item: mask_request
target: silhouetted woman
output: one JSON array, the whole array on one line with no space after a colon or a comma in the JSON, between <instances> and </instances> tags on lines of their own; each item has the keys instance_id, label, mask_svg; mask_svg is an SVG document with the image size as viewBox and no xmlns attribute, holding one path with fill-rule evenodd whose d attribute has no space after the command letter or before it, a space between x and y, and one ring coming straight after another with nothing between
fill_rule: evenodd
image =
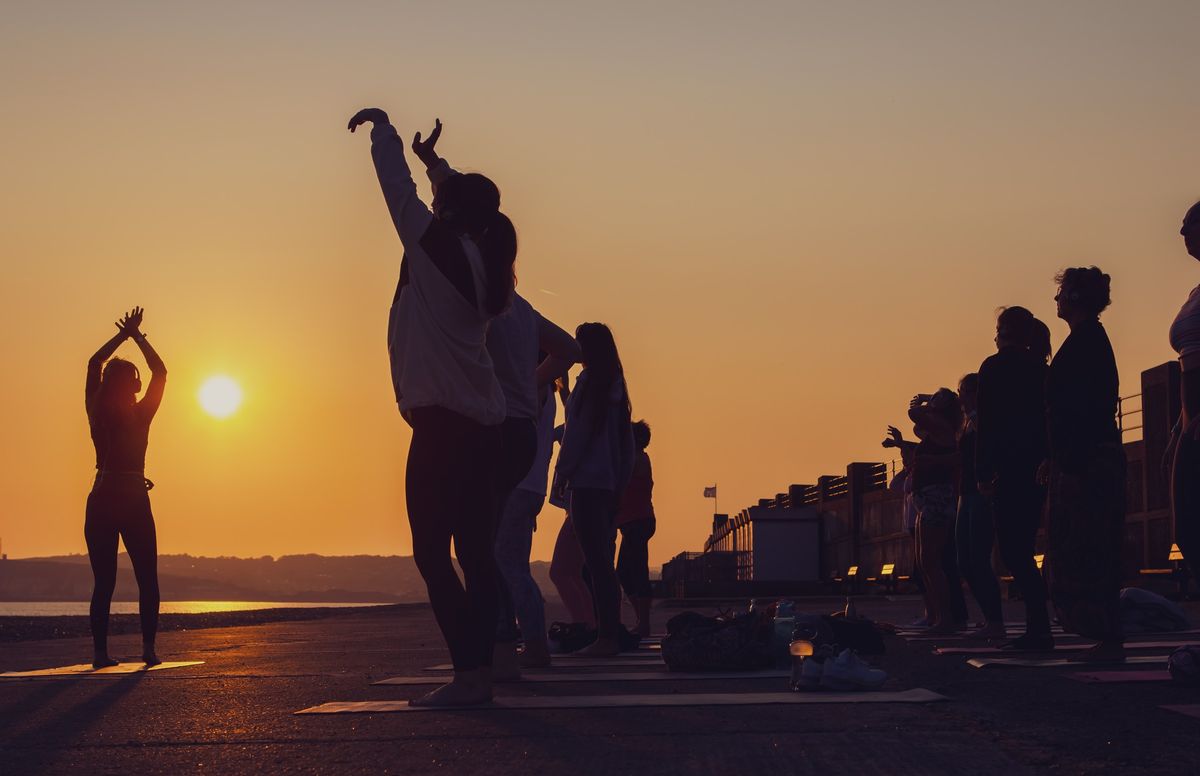
<instances>
[{"instance_id":1,"label":"silhouetted woman","mask_svg":"<svg viewBox=\"0 0 1200 776\"><path fill-rule=\"evenodd\" d=\"M643 419L632 425L635 454L632 474L623 494L615 523L622 537L617 562L617 572L623 591L633 607L637 620L634 632L643 637L650 636L650 609L652 601L652 591L649 576L648 544L656 530L656 519L652 502L653 480L651 462L646 450L651 441L651 428Z\"/></svg>"},{"instance_id":2,"label":"silhouetted woman","mask_svg":"<svg viewBox=\"0 0 1200 776\"><path fill-rule=\"evenodd\" d=\"M519 679L517 640L524 630L530 659L536 666L549 664L545 635L544 601L528 567L534 522L544 499L553 430L553 399L545 387L580 359L579 348L572 337L533 308L515 289L508 307L489 323L486 346L505 399L506 415L501 428L503 453L499 490L497 494L496 557L499 573L501 616L497 630L492 667L494 680ZM436 201L443 187L456 184L460 174L435 152L443 127L439 119L427 140L414 139L412 150L425 165ZM538 459L542 457L540 494L534 474L534 484L517 495L518 488ZM546 403L550 409L549 422L538 422ZM525 624L518 631L517 617Z\"/></svg>"},{"instance_id":3,"label":"silhouetted woman","mask_svg":"<svg viewBox=\"0 0 1200 776\"><path fill-rule=\"evenodd\" d=\"M622 494L633 469L633 448L630 401L615 341L608 327L599 323L584 323L577 328L576 339L581 347L584 367L569 400L563 441L556 468L570 494L570 517L591 576L597 616L598 639L579 654L612 655L619 653L620 592L614 568L615 532L614 520Z\"/></svg>"},{"instance_id":4,"label":"silhouetted woman","mask_svg":"<svg viewBox=\"0 0 1200 776\"><path fill-rule=\"evenodd\" d=\"M959 398L965 418L958 439L960 456L958 513L956 519L955 536L958 566L985 617L985 626L973 636L986 639L1003 639L1006 635L1002 612L1000 589L992 565L992 552L995 542L995 529L990 501L979 492L975 466L978 432L977 422L979 375L971 372L959 382Z\"/></svg>"},{"instance_id":5,"label":"silhouetted woman","mask_svg":"<svg viewBox=\"0 0 1200 776\"><path fill-rule=\"evenodd\" d=\"M916 532L918 561L927 589L927 605L931 633L945 633L957 630L945 560L951 542L957 510L957 480L958 458L956 436L961 424L961 408L956 394L945 387L930 395L917 395L911 402L909 415L914 424L914 432L920 440L913 452L912 492L917 510Z\"/></svg>"},{"instance_id":6,"label":"silhouetted woman","mask_svg":"<svg viewBox=\"0 0 1200 776\"><path fill-rule=\"evenodd\" d=\"M93 667L100 668L118 664L107 652L107 636L110 607L117 576L118 539L123 541L132 565L139 590L139 610L143 643L142 660L148 665L159 665L155 644L160 601L158 581L156 531L148 493L152 485L144 475L150 425L161 403L167 373L164 363L139 329L144 311L136 307L116 324L119 331L89 359L85 387L85 404L96 457L97 477L87 500L84 532L95 583L90 606L90 623L94 645ZM151 380L141 401L136 398L142 387L138 368L129 361L111 357L126 338L134 340L151 370Z\"/></svg>"},{"instance_id":7,"label":"silhouetted woman","mask_svg":"<svg viewBox=\"0 0 1200 776\"><path fill-rule=\"evenodd\" d=\"M1050 458L1042 476L1048 479L1047 561L1051 600L1065 629L1100 641L1079 659L1100 661L1125 659L1119 605L1126 491L1126 460L1116 419L1119 395L1118 371L1112 347L1098 316L1110 305L1110 278L1096 267L1067 269L1058 278L1058 316L1067 322L1071 331L1051 362L1046 386Z\"/></svg>"},{"instance_id":8,"label":"silhouetted woman","mask_svg":"<svg viewBox=\"0 0 1200 776\"><path fill-rule=\"evenodd\" d=\"M556 538L549 574L562 602L566 607L572 624L582 624L594 629L596 625L596 613L590 586L585 580L585 563L582 549L570 518L570 495L565 486L565 480L555 469L548 497L549 503L564 510L564 518ZM569 400L571 393L568 377L564 375L557 383L557 393L564 406L564 416L570 404ZM566 423L555 428L554 439L561 446Z\"/></svg>"},{"instance_id":9,"label":"silhouetted woman","mask_svg":"<svg viewBox=\"0 0 1200 776\"><path fill-rule=\"evenodd\" d=\"M1038 469L1046 455L1045 429L1046 425L1045 385L1047 368L1043 351L1048 352L1048 329L1044 343L1035 316L1026 308L1014 306L1003 309L997 319L995 340L998 352L984 360L980 369L977 417L976 470L979 491L990 500L999 552L1021 595L1025 609L1025 633L1004 646L1017 651L1053 649L1044 578L1034 559L1038 531L1042 523L1046 489L1038 482Z\"/></svg>"},{"instance_id":10,"label":"silhouetted woman","mask_svg":"<svg viewBox=\"0 0 1200 776\"><path fill-rule=\"evenodd\" d=\"M419 199L401 141L384 111L370 107L350 118L349 130L372 121L372 156L387 206L404 248L399 283L389 317L388 340L394 390L401 413L413 430L406 472L406 498L415 562L425 581L433 611L449 649L455 673L453 681L413 702L418 705L459 705L486 702L492 697L491 666L499 597L494 541L503 458L501 427L506 415L505 399L486 347L488 323L509 306L514 288L513 267L518 249L515 228L500 210L500 190L481 174L455 175L438 187L431 210ZM460 582L450 555L451 540L464 578Z\"/></svg>"},{"instance_id":11,"label":"silhouetted woman","mask_svg":"<svg viewBox=\"0 0 1200 776\"><path fill-rule=\"evenodd\" d=\"M1171 502L1176 541L1190 567L1193 579L1200 579L1200 285L1192 291L1171 326L1170 339L1172 347L1179 355L1181 371L1181 414L1174 431L1170 465L1171 477ZM1200 261L1200 201L1190 208L1184 218L1181 231L1188 254Z\"/></svg>"}]
</instances>

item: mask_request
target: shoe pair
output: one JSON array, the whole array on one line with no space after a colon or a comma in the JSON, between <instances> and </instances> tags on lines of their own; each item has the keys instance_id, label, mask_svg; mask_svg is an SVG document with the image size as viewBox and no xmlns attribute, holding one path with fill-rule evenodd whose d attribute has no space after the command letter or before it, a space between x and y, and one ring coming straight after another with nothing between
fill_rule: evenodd
<instances>
[{"instance_id":1,"label":"shoe pair","mask_svg":"<svg viewBox=\"0 0 1200 776\"><path fill-rule=\"evenodd\" d=\"M796 690L809 690L823 688L841 691L863 689L878 689L887 679L887 673L881 669L873 668L863 661L850 649L845 649L835 657L831 657L820 661L813 657L806 658L801 667L800 674L793 685Z\"/></svg>"}]
</instances>

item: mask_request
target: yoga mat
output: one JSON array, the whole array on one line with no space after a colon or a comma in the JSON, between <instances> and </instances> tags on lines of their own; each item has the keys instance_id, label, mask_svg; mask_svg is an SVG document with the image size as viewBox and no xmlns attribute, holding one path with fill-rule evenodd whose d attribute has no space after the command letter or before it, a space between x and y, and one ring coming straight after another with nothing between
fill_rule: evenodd
<instances>
[{"instance_id":1,"label":"yoga mat","mask_svg":"<svg viewBox=\"0 0 1200 776\"><path fill-rule=\"evenodd\" d=\"M1196 704L1185 704L1181 705L1163 705L1159 708L1177 713L1196 718L1200 718L1200 705Z\"/></svg>"},{"instance_id":2,"label":"yoga mat","mask_svg":"<svg viewBox=\"0 0 1200 776\"><path fill-rule=\"evenodd\" d=\"M1168 670L1157 670L1107 671L1084 672L1068 674L1067 678L1086 683L1117 683L1140 682L1164 682L1172 680Z\"/></svg>"},{"instance_id":3,"label":"yoga mat","mask_svg":"<svg viewBox=\"0 0 1200 776\"><path fill-rule=\"evenodd\" d=\"M498 698L489 704L469 707L442 708L414 707L402 701L332 702L294 712L299 715L318 714L454 711L472 710L481 711L529 709L586 709L640 707L677 707L814 704L904 703L923 703L946 700L945 696L920 688L899 692L798 692L631 695L512 697Z\"/></svg>"},{"instance_id":4,"label":"yoga mat","mask_svg":"<svg viewBox=\"0 0 1200 776\"><path fill-rule=\"evenodd\" d=\"M652 659L632 659L626 655L614 658L588 658L558 659L566 656L554 656L551 668L590 668L649 667L664 666L665 664L660 657L656 656ZM454 670L452 664L439 664L422 669L428 672L445 672Z\"/></svg>"},{"instance_id":5,"label":"yoga mat","mask_svg":"<svg viewBox=\"0 0 1200 776\"><path fill-rule=\"evenodd\" d=\"M99 676L111 676L126 675L150 671L156 671L202 664L205 661L183 661L179 662L164 662L151 668L140 662L128 662L100 669L94 669L91 664L80 664L61 667L28 671L19 671L0 673L0 678L9 679L37 678L42 677Z\"/></svg>"},{"instance_id":6,"label":"yoga mat","mask_svg":"<svg viewBox=\"0 0 1200 776\"><path fill-rule=\"evenodd\" d=\"M792 673L788 670L779 670L744 672L676 673L663 671L649 672L600 673L550 672L540 670L524 670L519 681L497 683L503 685L552 682L646 681L703 680L778 679L788 678ZM425 676L423 677L395 677L375 682L372 685L395 685L412 686L441 684L448 678L444 676Z\"/></svg>"},{"instance_id":7,"label":"yoga mat","mask_svg":"<svg viewBox=\"0 0 1200 776\"><path fill-rule=\"evenodd\" d=\"M941 655L976 654L1012 654L1012 651L1004 650L997 647L949 647L935 649L933 653ZM1174 648L1191 645L1184 643L1164 641L1162 642L1126 642L1125 649ZM1092 642L1080 645L1056 645L1054 651L1059 652L1076 651L1090 646ZM1029 651L1034 654L1040 651Z\"/></svg>"},{"instance_id":8,"label":"yoga mat","mask_svg":"<svg viewBox=\"0 0 1200 776\"><path fill-rule=\"evenodd\" d=\"M1089 664L1070 661L1064 658L1047 658L1043 659L1029 658L973 658L966 661L970 665L977 668L1008 667L1055 667L1068 666L1083 667ZM1151 664L1161 664L1165 666L1167 659L1167 655L1159 655L1151 656L1140 655L1136 656L1127 656L1124 662L1096 663L1091 665Z\"/></svg>"},{"instance_id":9,"label":"yoga mat","mask_svg":"<svg viewBox=\"0 0 1200 776\"><path fill-rule=\"evenodd\" d=\"M661 651L642 651L625 651L613 656L592 656L575 653L552 655L552 659L564 661L603 660L624 660L650 662L661 661Z\"/></svg>"},{"instance_id":10,"label":"yoga mat","mask_svg":"<svg viewBox=\"0 0 1200 776\"><path fill-rule=\"evenodd\" d=\"M927 630L913 631L898 631L894 634L908 640L926 640L965 639L974 636L977 632L976 628L952 633L936 635L930 634ZM1007 628L1006 637L1014 637L1022 635L1026 632L1022 626L1015 628ZM1074 634L1066 634L1060 627L1056 627L1051 630L1052 635L1069 637Z\"/></svg>"}]
</instances>

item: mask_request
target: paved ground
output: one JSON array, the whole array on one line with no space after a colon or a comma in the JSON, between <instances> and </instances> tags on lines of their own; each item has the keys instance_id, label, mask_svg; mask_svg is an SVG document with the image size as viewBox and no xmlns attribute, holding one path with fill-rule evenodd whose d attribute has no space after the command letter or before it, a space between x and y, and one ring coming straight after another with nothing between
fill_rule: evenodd
<instances>
[{"instance_id":1,"label":"paved ground","mask_svg":"<svg viewBox=\"0 0 1200 776\"><path fill-rule=\"evenodd\" d=\"M0 774L37 773L406 773L482 774L777 773L1200 773L1200 721L1158 709L1164 703L1200 703L1200 691L1165 685L1086 685L1063 678L1063 669L971 669L961 657L933 656L929 645L890 639L888 655L877 662L892 673L888 689L923 687L948 695L950 702L924 705L831 705L527 711L469 711L408 714L293 716L294 711L328 701L408 699L422 691L415 687L371 687L370 682L393 675L417 675L423 667L447 660L429 612L420 608L338 616L320 620L164 633L160 651L166 659L206 661L205 665L119 678L0 680ZM769 690L783 683L773 680L725 682L571 683L510 686L502 694L587 694ZM23 670L82 662L89 650L82 638L0 644L0 670ZM913 601L863 601L859 612L893 622L913 617ZM115 637L114 654L136 655L137 636ZM811 605L816 612L834 608L828 601ZM657 611L661 621L675 612Z\"/></svg>"}]
</instances>

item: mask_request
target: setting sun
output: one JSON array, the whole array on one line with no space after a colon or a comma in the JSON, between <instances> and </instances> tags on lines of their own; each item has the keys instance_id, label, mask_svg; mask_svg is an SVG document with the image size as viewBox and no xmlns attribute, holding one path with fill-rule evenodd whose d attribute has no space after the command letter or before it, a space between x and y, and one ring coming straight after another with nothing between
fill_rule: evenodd
<instances>
[{"instance_id":1,"label":"setting sun","mask_svg":"<svg viewBox=\"0 0 1200 776\"><path fill-rule=\"evenodd\" d=\"M228 417L238 409L242 400L242 391L239 385L232 379L226 376L214 376L205 381L201 387L198 394L199 401L204 410L213 417L220 418Z\"/></svg>"}]
</instances>

